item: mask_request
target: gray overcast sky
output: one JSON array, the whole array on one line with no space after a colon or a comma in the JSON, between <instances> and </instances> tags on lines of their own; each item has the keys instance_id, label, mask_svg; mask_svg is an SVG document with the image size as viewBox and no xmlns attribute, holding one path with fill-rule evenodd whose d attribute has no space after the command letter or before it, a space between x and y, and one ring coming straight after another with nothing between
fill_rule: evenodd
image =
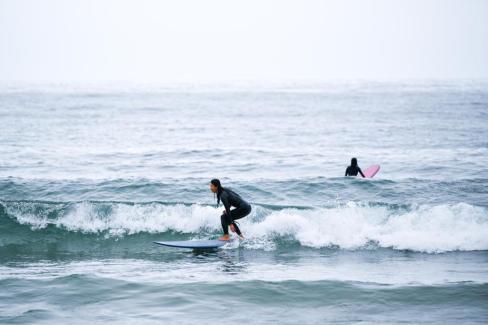
<instances>
[{"instance_id":1,"label":"gray overcast sky","mask_svg":"<svg viewBox=\"0 0 488 325\"><path fill-rule=\"evenodd\" d=\"M255 80L284 81L302 79L318 80L349 79L488 78L488 0L343 0L339 1L285 0L247 0L243 1L221 0L129 1L53 0L0 0L0 81L128 81L149 82Z\"/></svg>"}]
</instances>

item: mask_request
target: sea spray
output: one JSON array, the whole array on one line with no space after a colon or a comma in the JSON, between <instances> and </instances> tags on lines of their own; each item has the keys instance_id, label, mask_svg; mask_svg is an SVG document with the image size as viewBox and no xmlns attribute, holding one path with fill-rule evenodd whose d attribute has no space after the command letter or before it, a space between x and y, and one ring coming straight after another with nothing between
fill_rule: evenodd
<instances>
[{"instance_id":1,"label":"sea spray","mask_svg":"<svg viewBox=\"0 0 488 325\"><path fill-rule=\"evenodd\" d=\"M463 203L453 204L411 206L407 208L395 205L365 204L350 202L335 207L323 208L292 208L270 209L257 205L250 216L240 221L246 236L249 248L266 249L291 241L303 246L316 248L333 247L344 249L355 249L377 247L433 253L457 251L488 250L488 210L483 207L478 207ZM29 226L34 231L51 226L67 232L90 234L102 234L107 238L146 233L157 234L171 231L201 237L217 235L220 231L220 209L213 206L196 204L131 203L109 202L92 202L88 201L69 203L11 201L2 203L4 213L0 218L10 218L20 224Z\"/></svg>"}]
</instances>

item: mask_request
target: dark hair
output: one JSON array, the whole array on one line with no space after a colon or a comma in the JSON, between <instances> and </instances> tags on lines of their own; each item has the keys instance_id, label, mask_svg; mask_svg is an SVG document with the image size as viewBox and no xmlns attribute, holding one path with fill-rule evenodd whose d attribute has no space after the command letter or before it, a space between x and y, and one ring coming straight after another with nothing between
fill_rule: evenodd
<instances>
[{"instance_id":1,"label":"dark hair","mask_svg":"<svg viewBox=\"0 0 488 325\"><path fill-rule=\"evenodd\" d=\"M351 161L351 166L356 167L358 165L357 160L356 158L352 158Z\"/></svg>"},{"instance_id":2,"label":"dark hair","mask_svg":"<svg viewBox=\"0 0 488 325\"><path fill-rule=\"evenodd\" d=\"M217 200L217 205L221 204L220 203L220 200L223 189L223 188L219 179L212 179L210 183L213 185L217 187L217 194L216 192Z\"/></svg>"}]
</instances>

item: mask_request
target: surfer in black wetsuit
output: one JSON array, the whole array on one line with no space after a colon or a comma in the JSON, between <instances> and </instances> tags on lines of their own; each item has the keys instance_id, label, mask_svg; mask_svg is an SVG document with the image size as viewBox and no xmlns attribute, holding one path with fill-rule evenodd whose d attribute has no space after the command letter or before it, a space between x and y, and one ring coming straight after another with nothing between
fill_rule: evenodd
<instances>
[{"instance_id":1,"label":"surfer in black wetsuit","mask_svg":"<svg viewBox=\"0 0 488 325\"><path fill-rule=\"evenodd\" d=\"M237 233L242 240L243 236L238 226L235 222L235 220L240 219L248 215L251 211L251 205L244 200L235 192L227 188L223 188L219 180L217 179L212 179L210 183L210 190L217 195L217 205L221 201L225 208L224 212L221 217L221 222L224 234L219 240L230 240L228 230L230 226L231 231ZM235 207L235 209L230 209L231 207Z\"/></svg>"},{"instance_id":2,"label":"surfer in black wetsuit","mask_svg":"<svg viewBox=\"0 0 488 325\"><path fill-rule=\"evenodd\" d=\"M363 173L359 167L356 158L352 158L351 161L351 165L347 167L346 171L345 172L345 176L357 176L359 172L363 178L365 177Z\"/></svg>"}]
</instances>

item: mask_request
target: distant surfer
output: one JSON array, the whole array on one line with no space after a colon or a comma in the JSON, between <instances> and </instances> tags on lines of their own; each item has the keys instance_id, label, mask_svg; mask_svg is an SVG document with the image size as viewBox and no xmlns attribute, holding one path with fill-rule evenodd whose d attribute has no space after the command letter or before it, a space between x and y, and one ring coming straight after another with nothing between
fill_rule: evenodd
<instances>
[{"instance_id":1,"label":"distant surfer","mask_svg":"<svg viewBox=\"0 0 488 325\"><path fill-rule=\"evenodd\" d=\"M230 226L231 231L237 233L242 240L243 236L235 220L240 219L248 215L251 211L251 205L243 199L235 192L227 188L222 187L219 179L212 179L210 183L210 190L217 195L217 206L221 201L223 204L225 209L221 217L221 223L224 235L218 239L226 241L230 239L228 230ZM235 207L235 209L230 209L231 207Z\"/></svg>"},{"instance_id":2,"label":"distant surfer","mask_svg":"<svg viewBox=\"0 0 488 325\"><path fill-rule=\"evenodd\" d=\"M351 161L351 165L347 167L346 171L345 172L345 176L357 176L359 172L363 178L365 177L361 169L358 165L357 160L356 158L352 158Z\"/></svg>"}]
</instances>

